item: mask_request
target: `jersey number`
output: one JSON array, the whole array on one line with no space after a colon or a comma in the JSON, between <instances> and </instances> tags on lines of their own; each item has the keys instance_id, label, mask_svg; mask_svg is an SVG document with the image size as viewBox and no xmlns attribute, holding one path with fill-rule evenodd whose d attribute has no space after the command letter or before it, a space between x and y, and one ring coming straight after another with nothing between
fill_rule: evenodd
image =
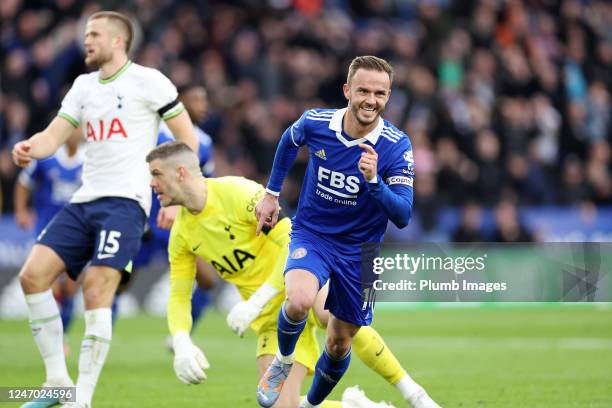
<instances>
[{"instance_id":1,"label":"jersey number","mask_svg":"<svg viewBox=\"0 0 612 408\"><path fill-rule=\"evenodd\" d=\"M113 230L107 232L106 230L100 230L100 239L98 249L98 259L112 258L119 251L120 245L118 240L121 236L121 232Z\"/></svg>"}]
</instances>

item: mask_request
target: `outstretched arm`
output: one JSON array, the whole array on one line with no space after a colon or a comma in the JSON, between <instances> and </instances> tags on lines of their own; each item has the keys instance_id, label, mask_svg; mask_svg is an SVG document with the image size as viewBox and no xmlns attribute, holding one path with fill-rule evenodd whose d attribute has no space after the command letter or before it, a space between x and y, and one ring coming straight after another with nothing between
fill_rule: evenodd
<instances>
[{"instance_id":1,"label":"outstretched arm","mask_svg":"<svg viewBox=\"0 0 612 408\"><path fill-rule=\"evenodd\" d=\"M15 185L13 199L14 215L16 224L23 229L30 230L34 225L34 214L28 206L28 202L30 195L30 190L28 186L22 183L22 182L19 178Z\"/></svg>"},{"instance_id":2,"label":"outstretched arm","mask_svg":"<svg viewBox=\"0 0 612 408\"><path fill-rule=\"evenodd\" d=\"M180 236L173 231L170 240L169 250L170 264L170 295L168 303L168 325L173 338L173 346L175 355L174 362L174 368L177 378L185 384L197 384L206 379L205 369L209 368L209 363L201 349L194 345L190 337L190 332L192 325L190 309L192 292L196 269L195 255L186 250L185 243L181 240Z\"/></svg>"},{"instance_id":3,"label":"outstretched arm","mask_svg":"<svg viewBox=\"0 0 612 408\"><path fill-rule=\"evenodd\" d=\"M293 125L284 132L279 143L276 151L271 175L266 189L266 193L259 202L255 208L255 212L258 222L255 235L259 235L264 226L271 228L275 226L278 220L279 208L278 196L279 197L282 185L296 157L303 140L303 119L300 119Z\"/></svg>"},{"instance_id":4,"label":"outstretched arm","mask_svg":"<svg viewBox=\"0 0 612 408\"><path fill-rule=\"evenodd\" d=\"M29 139L16 143L13 148L12 155L14 163L18 166L25 167L31 163L32 159L42 159L51 155L63 144L64 144L71 135L76 126L63 116L56 116L44 130L35 134Z\"/></svg>"}]
</instances>

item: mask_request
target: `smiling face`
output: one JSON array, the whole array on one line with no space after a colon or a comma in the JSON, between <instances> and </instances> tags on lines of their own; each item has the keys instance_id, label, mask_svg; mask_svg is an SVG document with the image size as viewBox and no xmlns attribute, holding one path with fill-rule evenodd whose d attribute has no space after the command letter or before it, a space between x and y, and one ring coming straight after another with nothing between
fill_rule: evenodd
<instances>
[{"instance_id":1,"label":"smiling face","mask_svg":"<svg viewBox=\"0 0 612 408\"><path fill-rule=\"evenodd\" d=\"M363 127L375 126L387 103L391 92L391 80L387 72L360 68L355 73L348 84L343 85L344 94L349 103L349 109L354 119Z\"/></svg>"},{"instance_id":2,"label":"smiling face","mask_svg":"<svg viewBox=\"0 0 612 408\"><path fill-rule=\"evenodd\" d=\"M149 162L149 169L151 176L150 185L157 197L162 207L182 204L179 174L178 169L174 169L168 164L159 159Z\"/></svg>"}]
</instances>

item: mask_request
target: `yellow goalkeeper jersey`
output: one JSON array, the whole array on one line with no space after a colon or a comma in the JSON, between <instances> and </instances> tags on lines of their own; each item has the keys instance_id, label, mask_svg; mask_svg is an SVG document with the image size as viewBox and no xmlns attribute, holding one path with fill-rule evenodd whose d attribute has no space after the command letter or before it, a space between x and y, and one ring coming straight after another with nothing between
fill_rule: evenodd
<instances>
[{"instance_id":1,"label":"yellow goalkeeper jersey","mask_svg":"<svg viewBox=\"0 0 612 408\"><path fill-rule=\"evenodd\" d=\"M283 270L287 256L291 224L288 218L283 219L272 229L255 236L257 221L254 211L254 207L265 192L264 187L253 181L240 177L222 177L206 179L208 193L204 209L198 214L194 215L182 206L172 226L168 251L171 274L171 286L168 307L168 323L171 334L181 331L190 331L192 326L191 315L191 298L196 270L196 257L200 257L213 266L223 279L236 285L243 299L248 299L260 286L266 282L279 290L279 294L266 307L258 319L253 322L252 327L256 332L265 319L274 317L284 298Z\"/></svg>"}]
</instances>

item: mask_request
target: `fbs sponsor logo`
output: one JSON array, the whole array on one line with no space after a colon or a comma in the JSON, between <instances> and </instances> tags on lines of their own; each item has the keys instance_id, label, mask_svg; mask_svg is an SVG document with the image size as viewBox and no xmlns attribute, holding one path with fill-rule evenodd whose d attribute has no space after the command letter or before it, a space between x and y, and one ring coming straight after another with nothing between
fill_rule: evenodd
<instances>
[{"instance_id":1,"label":"fbs sponsor logo","mask_svg":"<svg viewBox=\"0 0 612 408\"><path fill-rule=\"evenodd\" d=\"M315 155L323 160L326 160L326 154L324 149L319 149L315 154Z\"/></svg>"},{"instance_id":2,"label":"fbs sponsor logo","mask_svg":"<svg viewBox=\"0 0 612 408\"><path fill-rule=\"evenodd\" d=\"M307 252L306 248L301 247L296 249L291 253L291 258L294 259L300 259L306 256Z\"/></svg>"}]
</instances>

